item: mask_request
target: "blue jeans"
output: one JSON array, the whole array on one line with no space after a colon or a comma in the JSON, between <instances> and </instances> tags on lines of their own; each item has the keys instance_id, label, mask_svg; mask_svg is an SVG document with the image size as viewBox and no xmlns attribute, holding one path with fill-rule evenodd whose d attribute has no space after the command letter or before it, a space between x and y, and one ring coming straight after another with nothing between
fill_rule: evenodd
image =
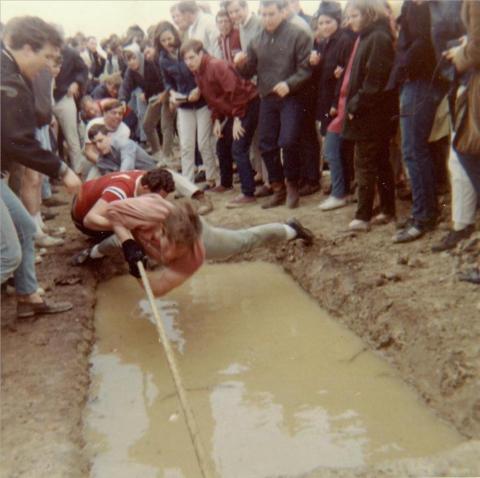
<instances>
[{"instance_id":1,"label":"blue jeans","mask_svg":"<svg viewBox=\"0 0 480 478\"><path fill-rule=\"evenodd\" d=\"M12 220L15 227L16 237L7 237L6 240L14 242L19 241L21 249L21 261L14 273L15 286L17 294L22 295L27 295L35 293L38 287L34 263L35 258L34 235L36 231L36 227L32 218L20 200L3 180L0 180L0 195ZM2 251L3 247L4 234L2 230ZM2 216L2 229L4 225L4 220Z\"/></svg>"},{"instance_id":2,"label":"blue jeans","mask_svg":"<svg viewBox=\"0 0 480 478\"><path fill-rule=\"evenodd\" d=\"M343 164L341 153L342 138L340 134L331 132L327 132L324 144L324 150L325 158L329 165L330 170L332 190L330 194L336 198L341 199L346 196L345 179Z\"/></svg>"},{"instance_id":3,"label":"blue jeans","mask_svg":"<svg viewBox=\"0 0 480 478\"><path fill-rule=\"evenodd\" d=\"M405 83L402 88L400 98L400 122L402 138L402 151L403 159L408 169L411 183L413 204L412 209L412 215L414 219L421 223L429 222L437 217L438 213L435 186L435 172L428 142L441 94L426 80L416 80Z\"/></svg>"},{"instance_id":4,"label":"blue jeans","mask_svg":"<svg viewBox=\"0 0 480 478\"><path fill-rule=\"evenodd\" d=\"M241 184L242 193L247 196L253 196L255 191L254 172L251 165L250 158L250 148L254 134L258 124L259 108L260 100L256 98L248 104L245 115L241 120L242 125L245 130L244 136L237 140L233 140L232 132L233 122L232 118L228 120L223 129L223 135L217 142L217 153L219 160L221 184L226 187L232 187L232 158L236 162Z\"/></svg>"},{"instance_id":5,"label":"blue jeans","mask_svg":"<svg viewBox=\"0 0 480 478\"><path fill-rule=\"evenodd\" d=\"M301 164L298 152L298 144L301 131L303 112L300 100L292 95L282 98L275 95L271 95L261 99L259 121L259 147L268 172L270 182L283 182L284 178L291 181L298 180L300 176ZM283 149L283 167L280 156L280 149Z\"/></svg>"},{"instance_id":6,"label":"blue jeans","mask_svg":"<svg viewBox=\"0 0 480 478\"><path fill-rule=\"evenodd\" d=\"M457 156L460 162L471 182L476 192L478 198L480 198L480 156L471 154L469 155L460 153L456 151Z\"/></svg>"}]
</instances>

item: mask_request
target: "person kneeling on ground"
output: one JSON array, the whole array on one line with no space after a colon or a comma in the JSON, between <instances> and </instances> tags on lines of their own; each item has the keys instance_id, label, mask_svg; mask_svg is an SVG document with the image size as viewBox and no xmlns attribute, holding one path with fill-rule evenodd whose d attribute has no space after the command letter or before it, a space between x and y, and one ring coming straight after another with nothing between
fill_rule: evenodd
<instances>
[{"instance_id":1,"label":"person kneeling on ground","mask_svg":"<svg viewBox=\"0 0 480 478\"><path fill-rule=\"evenodd\" d=\"M205 207L211 205L203 192L181 175L163 168L152 170L148 172L137 170L115 173L111 173L99 178L85 182L82 186L80 194L73 199L71 215L75 225L81 232L99 241L94 247L86 249L75 255L72 260L72 265L82 265L90 259L100 259L110 252L111 248L115 248L119 246L110 223L106 216L106 210L110 202L134 197L149 193L157 193L166 196L175 190L183 196L194 199L200 204L198 211L199 215Z\"/></svg>"},{"instance_id":2,"label":"person kneeling on ground","mask_svg":"<svg viewBox=\"0 0 480 478\"><path fill-rule=\"evenodd\" d=\"M256 247L274 242L302 239L306 245L312 245L314 237L313 233L304 227L295 219L291 219L285 224L277 223L267 224L239 230L232 230L211 226L195 213L190 203L179 203L173 204L163 198L164 194L148 194L143 196L115 202L108 205L105 216L112 226L118 239L121 243L125 258L129 265L130 273L139 279L138 261L145 261L147 256L164 267L147 273L155 296L162 296L183 283L200 268L205 259L210 260L226 259L236 254L247 252Z\"/></svg>"}]
</instances>

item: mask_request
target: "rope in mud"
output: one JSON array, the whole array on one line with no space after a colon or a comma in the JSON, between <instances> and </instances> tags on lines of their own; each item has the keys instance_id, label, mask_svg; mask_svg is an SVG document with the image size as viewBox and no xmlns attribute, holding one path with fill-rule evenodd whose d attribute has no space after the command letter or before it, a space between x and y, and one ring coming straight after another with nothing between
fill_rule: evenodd
<instances>
[{"instance_id":1,"label":"rope in mud","mask_svg":"<svg viewBox=\"0 0 480 478\"><path fill-rule=\"evenodd\" d=\"M170 342L166 334L165 329L155 302L155 299L143 264L140 260L137 264L146 293L154 315L159 335L159 341L163 346L166 355L167 361L180 401L181 406L198 462L203 478L210 478L211 476L207 466L206 455L200 439L197 425L192 410L188 401L186 393L181 376L179 372Z\"/></svg>"}]
</instances>

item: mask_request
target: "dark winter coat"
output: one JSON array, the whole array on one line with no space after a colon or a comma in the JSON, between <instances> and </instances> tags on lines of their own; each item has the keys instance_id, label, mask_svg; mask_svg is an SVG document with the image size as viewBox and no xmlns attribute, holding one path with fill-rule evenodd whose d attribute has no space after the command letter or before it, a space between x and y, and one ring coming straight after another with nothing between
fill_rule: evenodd
<instances>
[{"instance_id":1,"label":"dark winter coat","mask_svg":"<svg viewBox=\"0 0 480 478\"><path fill-rule=\"evenodd\" d=\"M399 86L408 80L430 80L436 69L436 61L435 52L431 37L431 30L430 13L428 2L417 4L411 1L406 1L402 6L401 14L398 20L400 27L400 32L397 45L397 49L394 66L389 83L391 87Z\"/></svg>"},{"instance_id":2,"label":"dark winter coat","mask_svg":"<svg viewBox=\"0 0 480 478\"><path fill-rule=\"evenodd\" d=\"M88 78L88 68L77 51L70 47L67 46L62 49L62 65L59 73L55 80L54 98L57 102L64 97L67 92L70 85L74 82L79 84L81 90L85 90Z\"/></svg>"},{"instance_id":3,"label":"dark winter coat","mask_svg":"<svg viewBox=\"0 0 480 478\"><path fill-rule=\"evenodd\" d=\"M379 137L393 134L395 124L393 120L398 108L398 95L396 91L386 90L387 83L394 61L394 50L393 37L387 20L381 20L374 23L360 33L360 42L353 62L346 108L346 116L343 133L344 138L351 140L373 140ZM352 120L348 117L352 115Z\"/></svg>"},{"instance_id":4,"label":"dark winter coat","mask_svg":"<svg viewBox=\"0 0 480 478\"><path fill-rule=\"evenodd\" d=\"M188 96L191 91L197 87L197 86L194 76L178 53L177 58L174 58L165 51L160 51L159 64L165 88L168 91L173 90L183 95ZM196 102L186 102L178 107L188 109L200 108L206 105L205 99L201 98Z\"/></svg>"},{"instance_id":5,"label":"dark winter coat","mask_svg":"<svg viewBox=\"0 0 480 478\"><path fill-rule=\"evenodd\" d=\"M157 61L152 61L144 60L144 72L143 77L140 72L127 68L119 93L119 100L127 102L130 100L132 92L138 87L144 92L147 101L151 97L164 91L164 86L159 66Z\"/></svg>"},{"instance_id":6,"label":"dark winter coat","mask_svg":"<svg viewBox=\"0 0 480 478\"><path fill-rule=\"evenodd\" d=\"M8 171L13 163L18 163L56 179L65 170L66 166L57 155L42 148L35 136L35 131L37 127L35 111L35 103L32 86L29 80L22 75L16 62L10 54L2 45L1 58L1 109L2 113L1 118L1 172Z\"/></svg>"},{"instance_id":7,"label":"dark winter coat","mask_svg":"<svg viewBox=\"0 0 480 478\"><path fill-rule=\"evenodd\" d=\"M339 80L334 76L334 72L337 66L346 67L355 41L355 35L349 30L343 30L339 29L328 39L321 42L319 46L318 51L321 56L321 62L318 69L317 91L318 91L316 110L316 119L321 122L321 134L325 136L328 126L332 119L329 114L331 107L336 105L336 99L338 95L341 84L341 79Z\"/></svg>"}]
</instances>

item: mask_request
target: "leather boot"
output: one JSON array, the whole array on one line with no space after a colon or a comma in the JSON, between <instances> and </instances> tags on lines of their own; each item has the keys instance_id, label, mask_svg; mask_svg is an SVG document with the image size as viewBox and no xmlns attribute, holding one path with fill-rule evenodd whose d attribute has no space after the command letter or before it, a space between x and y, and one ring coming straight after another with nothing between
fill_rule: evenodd
<instances>
[{"instance_id":1,"label":"leather boot","mask_svg":"<svg viewBox=\"0 0 480 478\"><path fill-rule=\"evenodd\" d=\"M266 209L271 208L283 205L285 204L286 197L286 193L285 184L282 182L272 182L271 187L273 191L273 194L268 201L263 204L261 208Z\"/></svg>"},{"instance_id":2,"label":"leather boot","mask_svg":"<svg viewBox=\"0 0 480 478\"><path fill-rule=\"evenodd\" d=\"M286 183L286 194L287 192L286 203L287 207L291 209L296 208L299 206L300 195L297 181L291 181L287 180Z\"/></svg>"}]
</instances>

